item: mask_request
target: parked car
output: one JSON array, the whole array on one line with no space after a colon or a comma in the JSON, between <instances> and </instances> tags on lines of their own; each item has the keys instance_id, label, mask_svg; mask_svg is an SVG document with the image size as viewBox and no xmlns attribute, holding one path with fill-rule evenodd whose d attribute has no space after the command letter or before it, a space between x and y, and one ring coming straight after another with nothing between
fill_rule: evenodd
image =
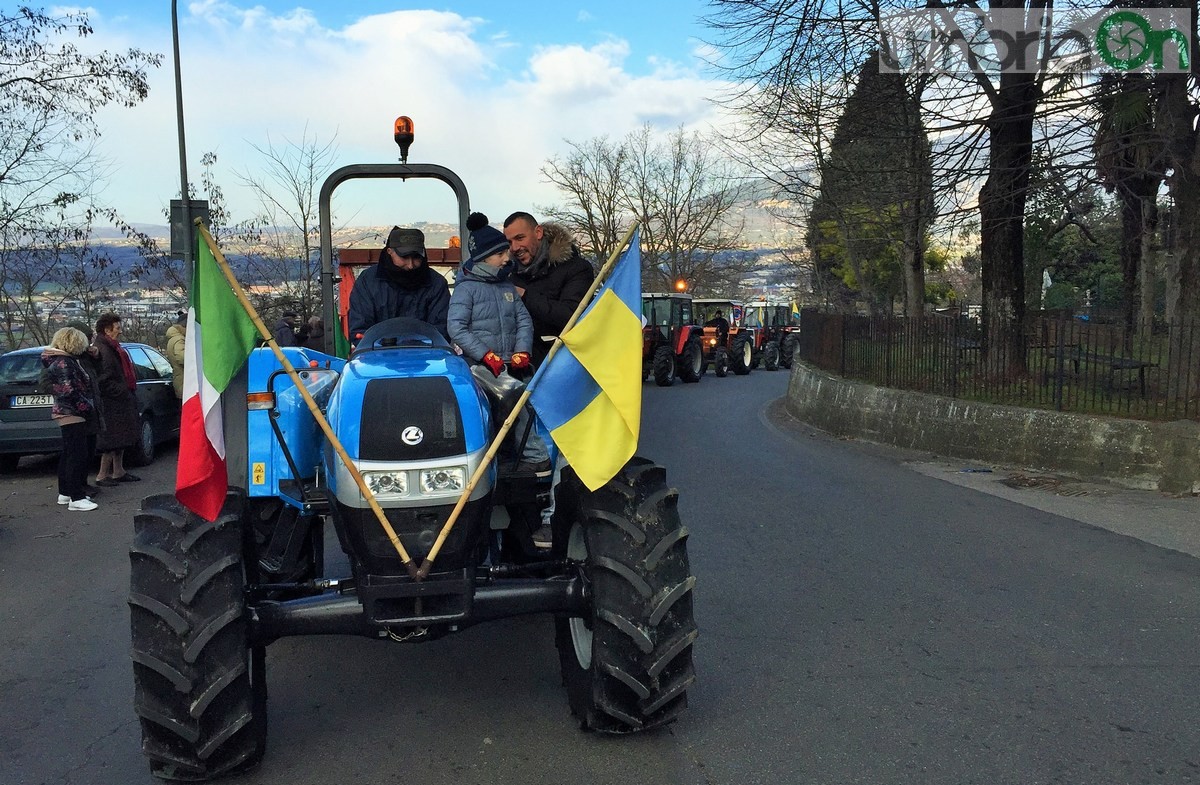
<instances>
[{"instance_id":1,"label":"parked car","mask_svg":"<svg viewBox=\"0 0 1200 785\"><path fill-rule=\"evenodd\" d=\"M36 388L42 366L40 356L45 347L32 347L9 352L0 356L0 471L13 471L22 455L57 453L61 447L60 429L51 419L52 396L37 393ZM141 343L123 343L131 358L137 379L136 397L141 426L139 442L125 452L125 461L131 465L144 465L153 461L159 444L178 437L180 425L180 403L174 394L171 365L157 349Z\"/></svg>"}]
</instances>

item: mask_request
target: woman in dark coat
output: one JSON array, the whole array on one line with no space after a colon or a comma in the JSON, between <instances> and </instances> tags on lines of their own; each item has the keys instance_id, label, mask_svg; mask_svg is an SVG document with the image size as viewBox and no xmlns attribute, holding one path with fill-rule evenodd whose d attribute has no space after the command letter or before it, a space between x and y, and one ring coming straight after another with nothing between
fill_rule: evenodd
<instances>
[{"instance_id":1,"label":"woman in dark coat","mask_svg":"<svg viewBox=\"0 0 1200 785\"><path fill-rule=\"evenodd\" d=\"M58 504L65 505L72 511L93 511L97 506L88 494L86 480L91 453L89 437L102 426L96 402L98 389L82 364L81 358L89 348L85 333L71 327L66 327L57 331L41 356L44 377L53 395L52 419L61 427L62 449L59 461Z\"/></svg>"},{"instance_id":2,"label":"woman in dark coat","mask_svg":"<svg viewBox=\"0 0 1200 785\"><path fill-rule=\"evenodd\" d=\"M135 396L136 376L129 354L120 346L121 324L120 316L114 313L106 313L97 320L94 344L99 351L100 374L98 380L105 426L98 436L96 450L102 454L96 484L101 486L110 487L122 482L140 481L140 477L125 471L123 464L123 451L134 444L139 437L140 427Z\"/></svg>"}]
</instances>

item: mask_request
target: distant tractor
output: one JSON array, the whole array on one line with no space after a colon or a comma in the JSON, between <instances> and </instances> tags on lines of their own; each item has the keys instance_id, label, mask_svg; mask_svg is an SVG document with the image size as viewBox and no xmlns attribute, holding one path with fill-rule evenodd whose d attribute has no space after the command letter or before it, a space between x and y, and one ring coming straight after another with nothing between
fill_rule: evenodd
<instances>
[{"instance_id":1,"label":"distant tractor","mask_svg":"<svg viewBox=\"0 0 1200 785\"><path fill-rule=\"evenodd\" d=\"M756 351L755 366L760 358L766 370L774 370L778 367L790 368L798 345L798 337L799 325L793 322L791 304L785 301L760 299L745 303L745 323L760 333Z\"/></svg>"},{"instance_id":2,"label":"distant tractor","mask_svg":"<svg viewBox=\"0 0 1200 785\"><path fill-rule=\"evenodd\" d=\"M671 386L677 376L685 383L698 382L705 370L701 328L693 324L692 297L684 293L642 293L642 306L645 323L643 331L643 379L653 377L658 386Z\"/></svg>"},{"instance_id":3,"label":"distant tractor","mask_svg":"<svg viewBox=\"0 0 1200 785\"><path fill-rule=\"evenodd\" d=\"M699 324L704 325L702 343L705 353L705 364L712 363L717 376L725 376L730 369L737 375L747 375L755 365L754 356L757 336L743 324L743 306L735 300L715 298L694 299L694 308ZM727 329L714 325L719 315L728 323Z\"/></svg>"}]
</instances>

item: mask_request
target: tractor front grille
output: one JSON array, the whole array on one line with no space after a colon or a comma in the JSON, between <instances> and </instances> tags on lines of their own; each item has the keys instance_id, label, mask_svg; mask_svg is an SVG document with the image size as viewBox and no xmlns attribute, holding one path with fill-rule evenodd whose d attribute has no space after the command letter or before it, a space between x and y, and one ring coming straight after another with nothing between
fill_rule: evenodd
<instances>
[{"instance_id":1,"label":"tractor front grille","mask_svg":"<svg viewBox=\"0 0 1200 785\"><path fill-rule=\"evenodd\" d=\"M455 394L449 380L440 376L434 377L375 379L368 382L365 391L360 423L360 458L364 460L407 462L464 455L466 451L462 420Z\"/></svg>"}]
</instances>

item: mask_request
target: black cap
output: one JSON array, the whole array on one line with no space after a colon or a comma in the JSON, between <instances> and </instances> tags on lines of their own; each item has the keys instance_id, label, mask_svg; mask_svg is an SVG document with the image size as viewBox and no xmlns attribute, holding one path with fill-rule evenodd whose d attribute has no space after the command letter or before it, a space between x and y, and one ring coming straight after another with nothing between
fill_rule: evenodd
<instances>
[{"instance_id":1,"label":"black cap","mask_svg":"<svg viewBox=\"0 0 1200 785\"><path fill-rule=\"evenodd\" d=\"M417 254L424 258L426 257L425 240L423 233L419 229L393 227L387 238L386 248L390 248L400 255Z\"/></svg>"}]
</instances>

